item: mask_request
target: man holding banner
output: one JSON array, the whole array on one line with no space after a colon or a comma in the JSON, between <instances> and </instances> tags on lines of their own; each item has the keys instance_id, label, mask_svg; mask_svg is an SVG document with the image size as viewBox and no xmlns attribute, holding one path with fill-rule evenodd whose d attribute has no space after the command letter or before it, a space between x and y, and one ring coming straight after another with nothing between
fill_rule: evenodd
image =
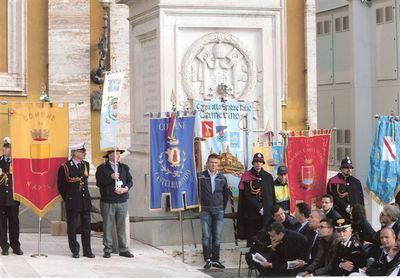
<instances>
[{"instance_id":1,"label":"man holding banner","mask_svg":"<svg viewBox=\"0 0 400 278\"><path fill-rule=\"evenodd\" d=\"M19 255L24 255L20 247L19 236L19 202L13 199L13 183L11 171L11 142L9 137L4 137L3 154L0 159L0 245L2 249L1 255L8 255L8 250L10 246L13 250L13 253ZM7 236L7 226L9 231L9 237L10 243L8 243Z\"/></svg>"},{"instance_id":2,"label":"man holding banner","mask_svg":"<svg viewBox=\"0 0 400 278\"><path fill-rule=\"evenodd\" d=\"M60 194L65 202L66 207L68 240L70 249L72 253L72 258L79 258L79 254L80 246L76 239L76 235L78 226L78 217L80 217L83 254L84 257L93 258L96 256L91 251L90 234L91 230L90 223L91 200L88 187L88 181L90 165L84 159L86 155L86 150L83 143L70 146L72 158L61 165L58 172L58 189Z\"/></svg>"},{"instance_id":3,"label":"man holding banner","mask_svg":"<svg viewBox=\"0 0 400 278\"><path fill-rule=\"evenodd\" d=\"M119 162L120 155L124 150L116 149L108 150L104 156L107 160L97 168L96 175L96 185L100 188L101 201L100 206L103 219L103 232L104 258L110 258L112 249L112 234L113 222L115 221L118 243L119 255L125 257L131 258L135 256L129 251L127 241L125 219L127 214L128 206L127 201L129 197L128 191L132 186L132 177L129 171L129 167L125 164Z\"/></svg>"}]
</instances>

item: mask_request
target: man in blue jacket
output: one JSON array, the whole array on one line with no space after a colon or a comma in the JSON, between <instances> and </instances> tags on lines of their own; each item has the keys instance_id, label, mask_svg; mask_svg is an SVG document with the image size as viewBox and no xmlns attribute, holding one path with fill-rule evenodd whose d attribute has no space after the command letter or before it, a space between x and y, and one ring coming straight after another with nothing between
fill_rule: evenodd
<instances>
[{"instance_id":1,"label":"man in blue jacket","mask_svg":"<svg viewBox=\"0 0 400 278\"><path fill-rule=\"evenodd\" d=\"M107 160L97 168L96 175L96 184L99 188L101 197L100 202L101 211L103 219L103 232L104 258L111 258L112 242L112 235L113 221L115 218L118 242L119 255L124 257L133 258L134 256L129 250L127 243L127 240L125 228L125 220L128 208L127 201L129 197L128 191L132 186L132 177L129 171L129 167L125 164L119 162L120 156L125 150L114 149L106 152L104 156Z\"/></svg>"},{"instance_id":2,"label":"man in blue jacket","mask_svg":"<svg viewBox=\"0 0 400 278\"><path fill-rule=\"evenodd\" d=\"M205 262L204 268L208 269L212 266L222 269L226 267L219 261L220 257L220 243L223 226L224 212L227 204L228 196L227 180L226 177L218 172L218 168L220 161L220 157L216 154L210 154L207 161L207 170L202 172L200 179L201 213L200 218L202 230L202 240L203 254Z\"/></svg>"}]
</instances>

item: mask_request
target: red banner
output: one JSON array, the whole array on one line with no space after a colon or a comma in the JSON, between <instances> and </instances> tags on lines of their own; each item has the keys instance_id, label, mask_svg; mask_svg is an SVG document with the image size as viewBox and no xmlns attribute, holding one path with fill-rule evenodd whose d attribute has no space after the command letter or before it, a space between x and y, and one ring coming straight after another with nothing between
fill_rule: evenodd
<instances>
[{"instance_id":1,"label":"red banner","mask_svg":"<svg viewBox=\"0 0 400 278\"><path fill-rule=\"evenodd\" d=\"M313 136L289 136L287 150L286 150L288 174L288 178L290 190L290 197L291 211L294 212L296 208L296 203L303 202L307 203L312 208L318 206L319 208L322 195L326 193L327 176L330 145L330 130L323 132L315 132Z\"/></svg>"},{"instance_id":2,"label":"red banner","mask_svg":"<svg viewBox=\"0 0 400 278\"><path fill-rule=\"evenodd\" d=\"M20 201L25 205L30 208L40 217L46 214L50 208L61 200L57 187L57 172L60 165L67 160L68 150L68 104L59 104L55 103L51 106L47 104L33 104L25 103L23 104L11 104L11 111L10 132L12 143L12 158L14 199Z\"/></svg>"}]
</instances>

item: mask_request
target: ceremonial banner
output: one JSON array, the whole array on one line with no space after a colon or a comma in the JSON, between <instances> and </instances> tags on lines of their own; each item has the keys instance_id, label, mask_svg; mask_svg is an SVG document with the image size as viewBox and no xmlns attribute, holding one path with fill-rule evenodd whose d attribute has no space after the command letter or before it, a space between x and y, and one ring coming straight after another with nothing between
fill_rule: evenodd
<instances>
[{"instance_id":1,"label":"ceremonial banner","mask_svg":"<svg viewBox=\"0 0 400 278\"><path fill-rule=\"evenodd\" d=\"M173 122L169 117L161 118L154 118L150 119L150 154L151 174L150 197L150 209L161 209L161 201L162 195L170 195L170 204L171 210L183 210L186 208L198 207L198 199L196 173L194 159L194 128L195 116L190 116L178 117L173 116ZM173 130L169 129L170 123L174 125Z\"/></svg>"},{"instance_id":2,"label":"ceremonial banner","mask_svg":"<svg viewBox=\"0 0 400 278\"><path fill-rule=\"evenodd\" d=\"M370 158L369 172L367 182L368 191L372 198L381 204L390 204L400 189L399 184L400 166L397 157L399 150L400 123L391 116L380 116L377 124L375 138L372 146Z\"/></svg>"},{"instance_id":3,"label":"ceremonial banner","mask_svg":"<svg viewBox=\"0 0 400 278\"><path fill-rule=\"evenodd\" d=\"M320 202L322 195L326 193L327 176L330 144L330 130L327 131L320 134L309 136L289 136L287 149L286 151L287 157L288 179L290 191L290 197L291 211L294 212L296 208L296 203L301 202L307 203L311 208L317 206Z\"/></svg>"},{"instance_id":4,"label":"ceremonial banner","mask_svg":"<svg viewBox=\"0 0 400 278\"><path fill-rule=\"evenodd\" d=\"M206 141L201 142L201 169L205 171L208 155L215 152L221 156L221 162L218 171L226 176L229 184L233 186L232 190L235 197L238 196L238 187L239 179L231 173L235 172L239 172L244 170L245 156L252 157L252 138L253 106L251 102L226 101L222 102L218 100L210 101L194 101L194 108L196 111L196 136L201 138ZM251 159L247 159L247 169L252 168ZM249 131L246 138L244 130L246 127ZM247 123L245 120L245 114L247 117Z\"/></svg>"},{"instance_id":5,"label":"ceremonial banner","mask_svg":"<svg viewBox=\"0 0 400 278\"><path fill-rule=\"evenodd\" d=\"M103 88L103 92L101 112L100 137L100 148L102 151L106 149L115 148L117 145L117 121L119 101L122 87L123 85L124 72L115 72L106 74Z\"/></svg>"},{"instance_id":6,"label":"ceremonial banner","mask_svg":"<svg viewBox=\"0 0 400 278\"><path fill-rule=\"evenodd\" d=\"M14 198L33 210L40 217L46 214L47 212L57 201L61 200L57 187L57 172L61 164L67 160L68 154L69 130L69 115L68 104L47 103L37 104L21 103L23 104L10 104L11 115L10 120L10 135L12 143L12 163Z\"/></svg>"}]
</instances>

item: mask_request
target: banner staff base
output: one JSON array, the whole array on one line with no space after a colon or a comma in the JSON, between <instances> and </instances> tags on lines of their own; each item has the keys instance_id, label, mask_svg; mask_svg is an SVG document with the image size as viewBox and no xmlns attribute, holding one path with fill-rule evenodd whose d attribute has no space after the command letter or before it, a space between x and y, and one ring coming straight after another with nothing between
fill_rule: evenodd
<instances>
[{"instance_id":1,"label":"banner staff base","mask_svg":"<svg viewBox=\"0 0 400 278\"><path fill-rule=\"evenodd\" d=\"M45 258L49 257L45 254L41 253L41 223L42 217L39 217L38 234L38 253L36 254L32 254L31 257L38 258Z\"/></svg>"}]
</instances>

